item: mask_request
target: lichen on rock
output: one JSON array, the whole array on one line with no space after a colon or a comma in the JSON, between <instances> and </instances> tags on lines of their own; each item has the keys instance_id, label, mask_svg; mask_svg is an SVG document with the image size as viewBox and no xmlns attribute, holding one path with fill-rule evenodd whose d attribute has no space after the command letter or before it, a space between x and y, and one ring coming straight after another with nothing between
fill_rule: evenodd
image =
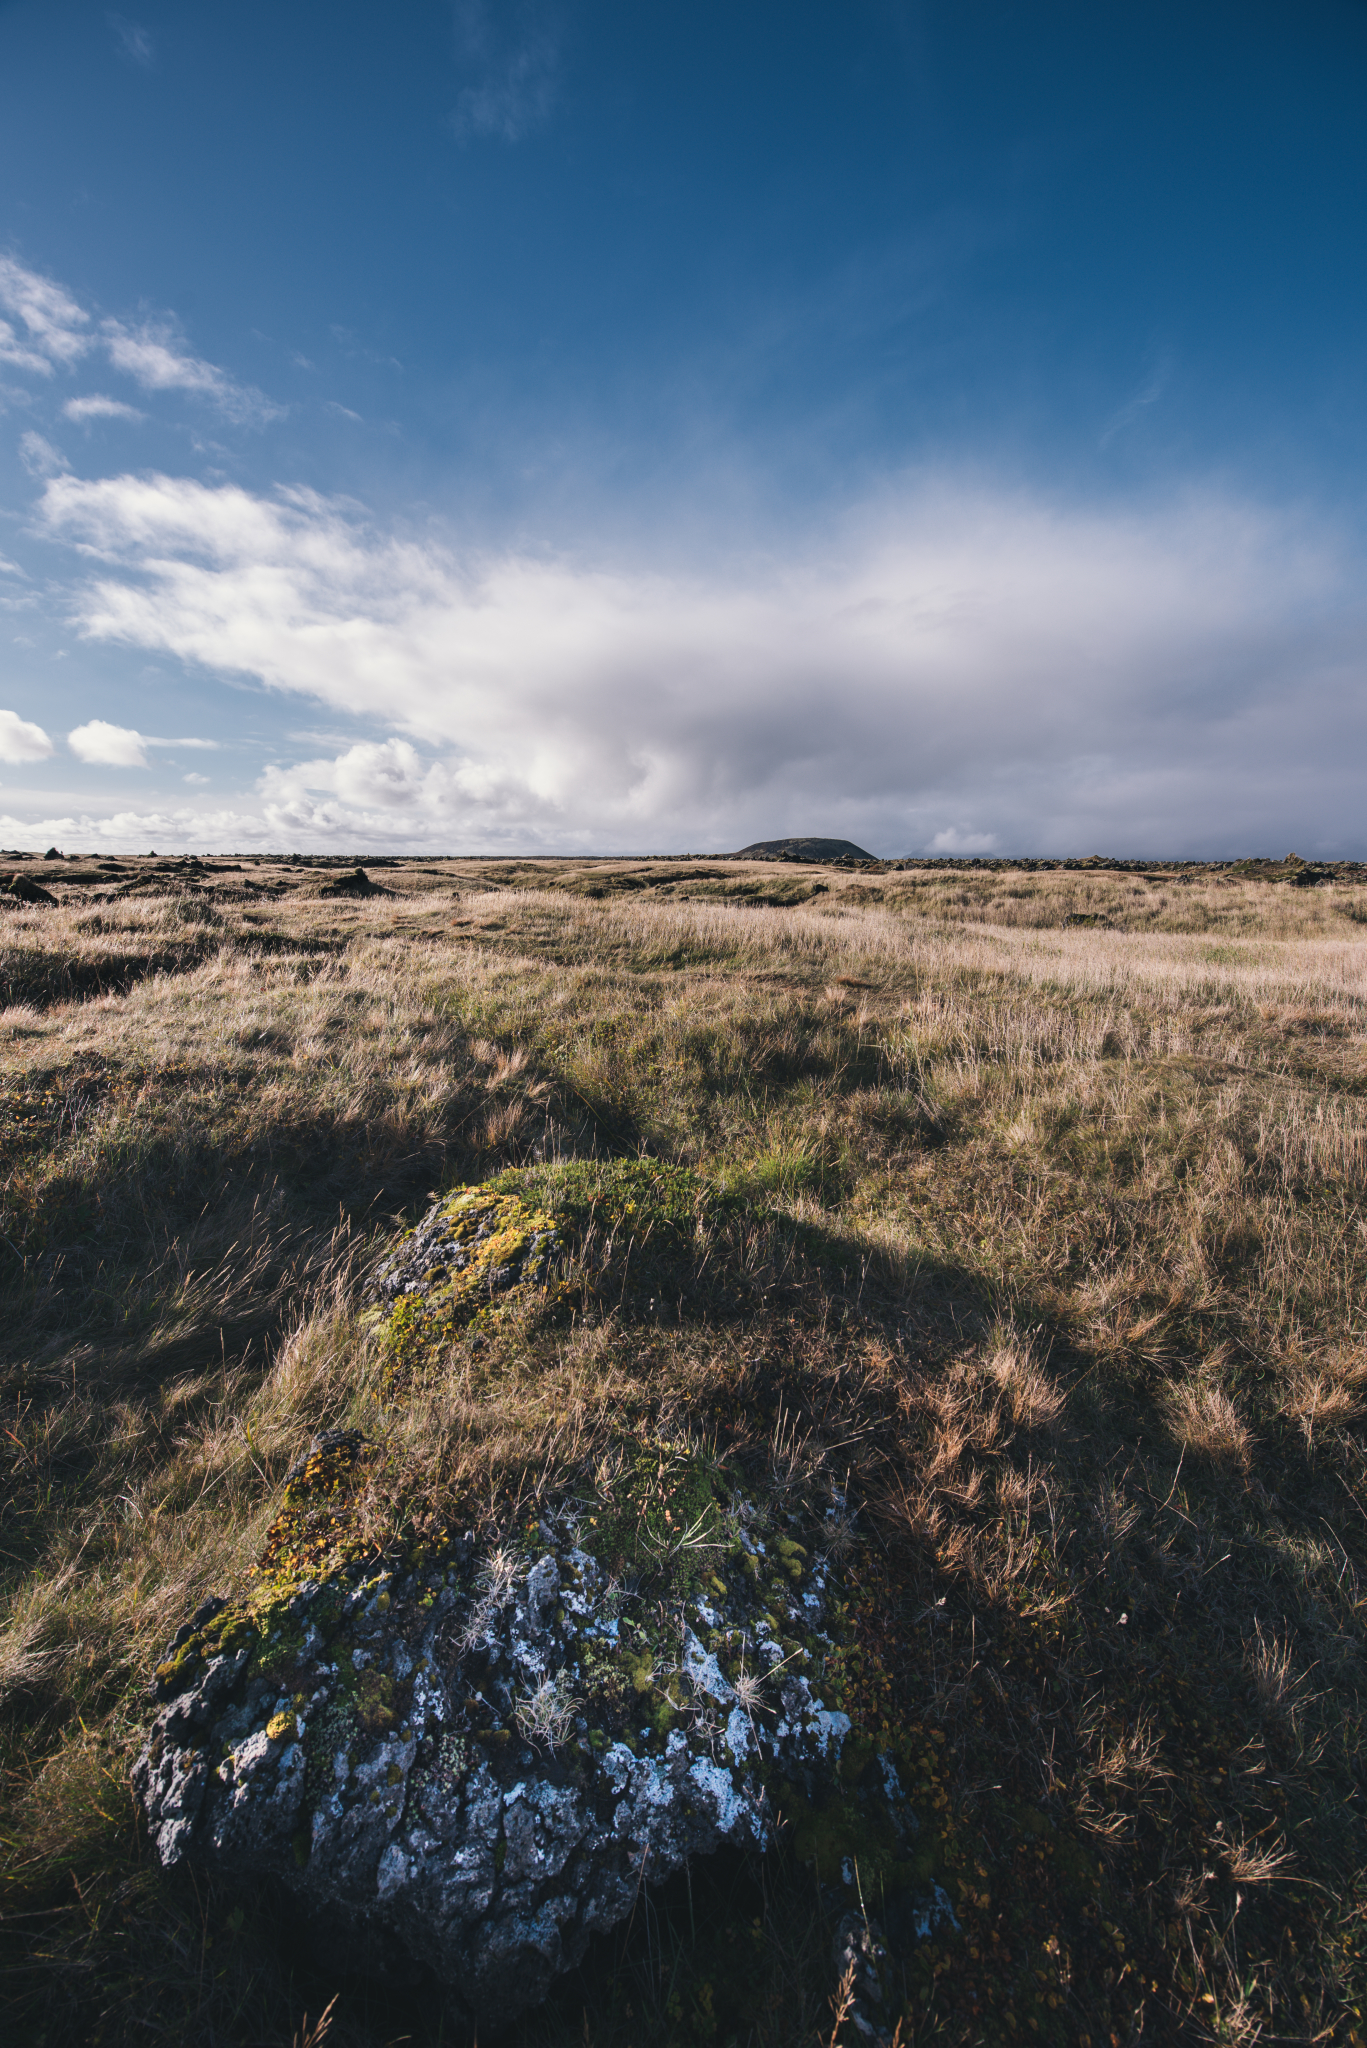
<instances>
[{"instance_id":1,"label":"lichen on rock","mask_svg":"<svg viewBox=\"0 0 1367 2048\"><path fill-rule=\"evenodd\" d=\"M764 1849L780 1806L822 1850L854 1827L885 1892L933 1900L924 1839L889 1752L856 1727L840 1704L848 1630L839 1577L852 1552L855 1518L834 1486L821 1505L756 1484L741 1462L688 1435L624 1422L611 1448L495 1528L401 1536L377 1547L355 1505L382 1450L353 1429L327 1432L294 1465L261 1559L239 1599L209 1601L175 1637L155 1677L159 1709L134 1775L159 1857L280 1881L334 1929L384 1927L482 2017L507 2018L543 1997L555 1976L580 1961L592 1937L623 1922L641 1890L724 1844ZM380 1267L373 1290L389 1345L424 1351L463 1314L505 1292L547 1288L566 1237L554 1213L500 1186L456 1191Z\"/></svg>"},{"instance_id":2,"label":"lichen on rock","mask_svg":"<svg viewBox=\"0 0 1367 2048\"><path fill-rule=\"evenodd\" d=\"M478 1316L550 1288L564 1241L555 1217L512 1190L476 1186L458 1188L434 1204L416 1228L404 1234L376 1272L366 1291L375 1320L384 1322L394 1370L410 1369Z\"/></svg>"},{"instance_id":3,"label":"lichen on rock","mask_svg":"<svg viewBox=\"0 0 1367 2048\"><path fill-rule=\"evenodd\" d=\"M469 1539L408 1567L306 1580L283 1602L214 1607L174 1649L158 1675L164 1703L135 1776L163 1862L198 1854L229 1870L273 1873L330 1916L380 1917L480 2013L509 2013L543 1996L553 1977L579 1960L591 1935L625 1918L638 1889L725 1842L763 1847L770 1836L772 1772L814 1784L837 1766L850 1722L823 1700L819 1677L828 1571L819 1557L799 1583L781 1567L766 1584L741 1562L768 1547L737 1518L706 1594L660 1596L614 1579L588 1546L584 1509L567 1503L513 1548L481 1553Z\"/></svg>"}]
</instances>

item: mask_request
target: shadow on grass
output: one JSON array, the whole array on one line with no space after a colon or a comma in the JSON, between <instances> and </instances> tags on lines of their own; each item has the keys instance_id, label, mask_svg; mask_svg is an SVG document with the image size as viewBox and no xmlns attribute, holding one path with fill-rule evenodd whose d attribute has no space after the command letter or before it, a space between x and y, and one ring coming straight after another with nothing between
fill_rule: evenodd
<instances>
[{"instance_id":1,"label":"shadow on grass","mask_svg":"<svg viewBox=\"0 0 1367 2048\"><path fill-rule=\"evenodd\" d=\"M972 2040L987 2015L1013 2011L1045 2041L1116 2037L1182 2038L1183 2013L1228 1993L1219 1958L1237 1937L1244 1967L1271 1972L1310 2030L1334 2026L1362 1968L1330 1924L1367 1858L1355 1797L1363 1760L1355 1625L1364 1555L1331 1473L1289 1425L1276 1437L1276 1487L1181 1441L1163 1372L1099 1359L1027 1297L1005 1303L971 1265L888 1253L828 1221L772 1212L758 1193L660 1161L625 1155L505 1170L494 1184L530 1194L567 1219L596 1314L629 1346L670 1330L733 1343L743 1368L728 1390L729 1416L753 1456L774 1428L851 1494L866 1537L851 1569L849 1706L890 1740L929 1725L947 1756L935 1826L957 1846L961 1935L947 1980L915 1981L928 2038ZM11 1820L5 1994L34 2041L184 2039L285 2043L338 1992L332 2042L462 2040L451 2003L418 1973L362 1974L316 1953L273 1902L155 1867L128 1809L75 1774L73 1799L110 1820L34 1857ZM716 1858L640 1900L638 1914L512 2036L528 2048L565 2042L815 2041L827 2030L833 1903L784 1844L770 1861ZM290 1132L295 1179L280 1140L230 1163L263 1200L275 1257L234 1333L265 1351L292 1297L285 1233L315 1219L374 1136L325 1120ZM154 1290L139 1343L90 1355L109 1406L205 1359L212 1318L177 1334ZM479 1169L479 1154L455 1144L369 1159L373 1205ZM1041 1385L1032 1409L992 1351L992 1323L1007 1312L1031 1336ZM1343 1553L1340 1611L1315 1609L1299 1559L1326 1524ZM12 1760L50 1744L56 1702L33 1695L7 1735ZM171 1221L146 1197L142 1245ZM156 1155L151 1177L187 1173L180 1155ZM48 1281L55 1324L70 1256ZM200 1168L225 1174L230 1161L207 1150ZM34 1466L33 1499L55 1479Z\"/></svg>"}]
</instances>

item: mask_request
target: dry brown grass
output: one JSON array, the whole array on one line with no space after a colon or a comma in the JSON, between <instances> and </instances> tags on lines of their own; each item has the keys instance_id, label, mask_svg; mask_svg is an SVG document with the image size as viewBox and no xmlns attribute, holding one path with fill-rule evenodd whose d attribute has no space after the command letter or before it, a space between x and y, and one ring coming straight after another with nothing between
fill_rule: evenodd
<instances>
[{"instance_id":1,"label":"dry brown grass","mask_svg":"<svg viewBox=\"0 0 1367 2048\"><path fill-rule=\"evenodd\" d=\"M1349 1796L1362 1771L1367 1228L1367 892L1198 875L842 873L711 865L409 863L381 872L392 897L330 900L301 868L45 870L59 907L0 911L0 1284L6 1289L0 1663L15 1996L35 2037L143 2039L149 2011L166 2037L289 2042L338 1985L290 1977L268 1927L149 1871L120 1786L144 1716L141 1686L167 1635L204 1593L240 1581L276 1508L283 1471L316 1428L350 1422L387 1447L357 1512L381 1541L403 1491L497 1519L507 1500L610 1465L623 1427L692 1431L722 1413L793 1500L848 1494L843 1550L877 1713L944 1738L946 1839L973 1844L963 1946L905 2038L967 2041L1043 1972L1062 2003L1033 2012L1046 2039L1177 2038L1269 2036L1350 2040L1366 1985L1350 1908L1367 1856ZM646 1151L695 1166L741 1219L696 1249L705 1313L609 1302L565 1330L514 1324L394 1401L358 1306L357 1275L384 1234L439 1187L511 1164ZM830 2035L829 1931L805 1871L725 1877L712 1907L680 1898L526 2040L693 2040L693 1987L729 1985L726 1938L694 1927L761 1923L753 1967L775 2000L745 2019L757 2044ZM439 2038L421 1998L382 2022L353 1985L334 2008L330 2042ZM112 1971L97 2021L89 1984Z\"/></svg>"},{"instance_id":2,"label":"dry brown grass","mask_svg":"<svg viewBox=\"0 0 1367 2048\"><path fill-rule=\"evenodd\" d=\"M1170 1426L1179 1445L1194 1456L1247 1471L1253 1458L1254 1441L1251 1431L1241 1419L1232 1400L1217 1386L1198 1381L1171 1388L1167 1403Z\"/></svg>"}]
</instances>

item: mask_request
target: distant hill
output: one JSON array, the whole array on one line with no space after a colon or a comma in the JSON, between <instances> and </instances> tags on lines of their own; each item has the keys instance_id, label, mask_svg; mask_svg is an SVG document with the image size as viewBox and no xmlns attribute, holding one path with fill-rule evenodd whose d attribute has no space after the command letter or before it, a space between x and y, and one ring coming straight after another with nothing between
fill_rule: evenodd
<instances>
[{"instance_id":1,"label":"distant hill","mask_svg":"<svg viewBox=\"0 0 1367 2048\"><path fill-rule=\"evenodd\" d=\"M871 860L875 857L848 840L830 838L799 837L757 842L742 849L730 858L775 859L790 859L804 861L832 861L842 859Z\"/></svg>"}]
</instances>

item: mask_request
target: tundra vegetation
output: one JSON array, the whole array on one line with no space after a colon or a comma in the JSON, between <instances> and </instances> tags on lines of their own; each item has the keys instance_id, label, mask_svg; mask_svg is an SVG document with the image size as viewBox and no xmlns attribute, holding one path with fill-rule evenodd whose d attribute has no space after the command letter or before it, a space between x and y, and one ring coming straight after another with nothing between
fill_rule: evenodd
<instances>
[{"instance_id":1,"label":"tundra vegetation","mask_svg":"<svg viewBox=\"0 0 1367 2048\"><path fill-rule=\"evenodd\" d=\"M375 1975L304 1931L275 1892L155 1859L129 1782L170 1640L210 1594L248 1608L265 1574L307 1569L309 1544L381 1571L474 1532L488 1600L531 1559L538 1519L572 1510L643 1615L654 1572L706 1588L723 1507L743 1497L762 1527L820 1526L842 1617L820 1683L868 1744L895 1751L921 1825L919 1854L955 1912L884 1960L901 2042L1366 2042L1364 1759L1367 1051L1367 889L1355 876L1294 869L884 870L734 862L371 862L367 885L298 862L28 862L29 890L0 893L0 1404L2 1991L9 2037L37 2044L453 2042L462 2030L434 1980ZM511 2033L519 2046L853 2043L859 2015L836 1929L853 1906L884 1934L890 1865L838 1798L818 1808L776 1786L768 1852L720 1851L652 1890ZM460 1189L558 1254L503 1306L376 1316L374 1275L439 1194ZM324 1431L351 1431L344 1513L300 1522L298 1460ZM664 1729L679 1704L643 1622L626 1668L594 1676ZM573 1742L584 1699L554 1691L519 1703L521 1733L550 1752ZM727 1673L757 1727L774 1708L741 1642Z\"/></svg>"}]
</instances>

